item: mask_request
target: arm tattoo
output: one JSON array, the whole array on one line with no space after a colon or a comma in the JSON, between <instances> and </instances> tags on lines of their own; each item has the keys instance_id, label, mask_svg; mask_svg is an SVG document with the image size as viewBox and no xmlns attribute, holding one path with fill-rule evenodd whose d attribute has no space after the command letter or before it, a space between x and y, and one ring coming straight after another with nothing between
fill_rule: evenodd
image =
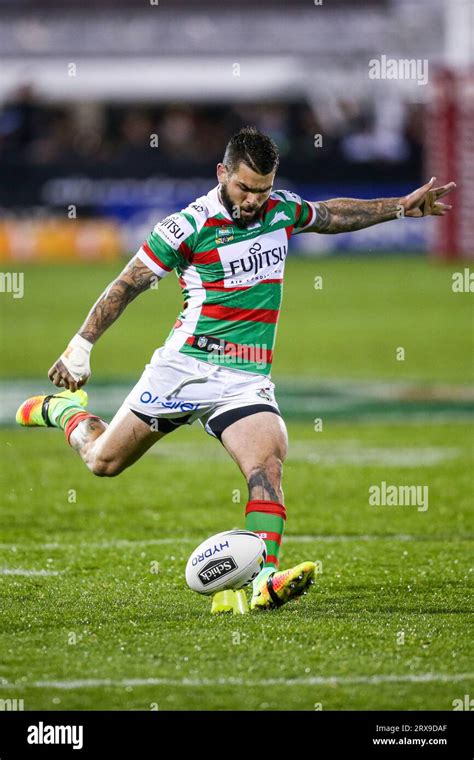
<instances>
[{"instance_id":1,"label":"arm tattoo","mask_svg":"<svg viewBox=\"0 0 474 760\"><path fill-rule=\"evenodd\" d=\"M138 295L148 289L152 283L161 279L156 275L142 262L138 258L133 258L121 273L118 278L113 281L102 294L93 306L79 331L80 335L93 344L121 314L129 303L135 299Z\"/></svg>"},{"instance_id":2,"label":"arm tattoo","mask_svg":"<svg viewBox=\"0 0 474 760\"><path fill-rule=\"evenodd\" d=\"M400 212L400 203L398 198L390 198L371 200L365 200L346 198L339 198L315 203L317 214L316 220L310 229L317 232L329 234L358 230L372 226L376 224L397 218Z\"/></svg>"},{"instance_id":3,"label":"arm tattoo","mask_svg":"<svg viewBox=\"0 0 474 760\"><path fill-rule=\"evenodd\" d=\"M322 233L327 232L331 221L331 213L326 202L321 202L316 204L317 217L316 218L315 226L318 232Z\"/></svg>"}]
</instances>

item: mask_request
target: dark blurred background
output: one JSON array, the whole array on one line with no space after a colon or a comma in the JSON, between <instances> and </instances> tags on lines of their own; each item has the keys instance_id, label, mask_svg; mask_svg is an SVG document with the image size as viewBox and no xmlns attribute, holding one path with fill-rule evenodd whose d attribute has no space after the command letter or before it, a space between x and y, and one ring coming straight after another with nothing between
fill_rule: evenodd
<instances>
[{"instance_id":1,"label":"dark blurred background","mask_svg":"<svg viewBox=\"0 0 474 760\"><path fill-rule=\"evenodd\" d=\"M130 1L92 0L86 3L1 0L0 44L3 75L0 82L0 220L30 219L75 220L78 231L85 222L106 220L105 234L96 236L98 258L106 240L106 250L129 255L160 216L182 207L215 184L215 168L233 131L252 123L276 140L282 156L277 186L293 189L313 200L336 195L371 197L402 195L435 173L441 181L468 179L471 194L472 141L461 132L473 125L471 5L463 0L384 0L356 3L334 0L291 1L263 0L258 4L154 0L142 4ZM447 234L428 219L415 226L395 225L326 240L298 236L294 248L323 253L341 250L386 251L435 251L443 256L470 255L472 238L454 215ZM371 61L384 58L426 63L427 82L410 77L372 79L369 75ZM0 260L10 260L22 244L11 242L11 226L0 232ZM49 257L44 244L35 247L31 241L19 257Z\"/></svg>"}]
</instances>

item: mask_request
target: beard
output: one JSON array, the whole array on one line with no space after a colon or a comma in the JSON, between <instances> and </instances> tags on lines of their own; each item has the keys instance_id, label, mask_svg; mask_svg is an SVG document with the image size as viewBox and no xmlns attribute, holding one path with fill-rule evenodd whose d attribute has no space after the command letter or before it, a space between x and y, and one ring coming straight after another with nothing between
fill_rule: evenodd
<instances>
[{"instance_id":1,"label":"beard","mask_svg":"<svg viewBox=\"0 0 474 760\"><path fill-rule=\"evenodd\" d=\"M243 218L240 214L240 208L231 199L229 195L225 184L221 183L220 186L220 194L222 203L233 220L236 226L243 229L257 221L261 214L262 209L257 209L253 217ZM236 215L236 210L239 210L239 215Z\"/></svg>"}]
</instances>

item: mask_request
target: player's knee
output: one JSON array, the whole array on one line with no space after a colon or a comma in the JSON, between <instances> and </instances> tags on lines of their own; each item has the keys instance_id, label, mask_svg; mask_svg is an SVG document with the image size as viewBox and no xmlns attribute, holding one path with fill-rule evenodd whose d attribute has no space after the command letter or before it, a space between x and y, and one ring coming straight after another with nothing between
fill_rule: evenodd
<instances>
[{"instance_id":1,"label":"player's knee","mask_svg":"<svg viewBox=\"0 0 474 760\"><path fill-rule=\"evenodd\" d=\"M114 477L120 473L122 469L116 459L104 457L97 457L90 463L90 468L93 474L99 477Z\"/></svg>"}]
</instances>

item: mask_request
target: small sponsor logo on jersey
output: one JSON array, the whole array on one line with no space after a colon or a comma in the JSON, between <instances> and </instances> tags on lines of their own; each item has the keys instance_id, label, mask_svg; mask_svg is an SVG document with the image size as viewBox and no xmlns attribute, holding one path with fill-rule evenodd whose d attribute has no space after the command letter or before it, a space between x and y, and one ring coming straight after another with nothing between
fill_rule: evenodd
<instances>
[{"instance_id":1,"label":"small sponsor logo on jersey","mask_svg":"<svg viewBox=\"0 0 474 760\"><path fill-rule=\"evenodd\" d=\"M225 341L221 339L215 338L211 336L199 335L195 337L193 345L197 349L206 351L210 353L220 353L224 351L225 347Z\"/></svg>"},{"instance_id":2,"label":"small sponsor logo on jersey","mask_svg":"<svg viewBox=\"0 0 474 760\"><path fill-rule=\"evenodd\" d=\"M205 552L194 557L193 556L192 565L194 566L199 563L221 551L225 548L230 549L228 540L219 544L220 545L214 545L213 547L209 547Z\"/></svg>"},{"instance_id":3,"label":"small sponsor logo on jersey","mask_svg":"<svg viewBox=\"0 0 474 760\"><path fill-rule=\"evenodd\" d=\"M219 579L230 573L238 567L233 557L230 556L212 560L208 563L199 571L198 576L204 586L205 586L217 579Z\"/></svg>"},{"instance_id":4,"label":"small sponsor logo on jersey","mask_svg":"<svg viewBox=\"0 0 474 760\"><path fill-rule=\"evenodd\" d=\"M177 250L183 241L194 231L192 226L185 217L179 214L174 214L167 217L157 224L154 229L154 232L162 238L169 246L176 250Z\"/></svg>"},{"instance_id":5,"label":"small sponsor logo on jersey","mask_svg":"<svg viewBox=\"0 0 474 760\"><path fill-rule=\"evenodd\" d=\"M234 239L235 233L234 229L231 227L224 227L216 229L216 245L224 244L230 242Z\"/></svg>"},{"instance_id":6,"label":"small sponsor logo on jersey","mask_svg":"<svg viewBox=\"0 0 474 760\"><path fill-rule=\"evenodd\" d=\"M221 364L229 363L233 365L241 363L241 364L254 363L259 367L265 367L267 363L268 348L266 344L237 344L209 336L203 335L193 336L192 347L213 354L212 361Z\"/></svg>"},{"instance_id":7,"label":"small sponsor logo on jersey","mask_svg":"<svg viewBox=\"0 0 474 760\"><path fill-rule=\"evenodd\" d=\"M270 226L272 226L280 221L284 221L286 220L290 221L290 219L284 211L278 211L274 216L270 223Z\"/></svg>"},{"instance_id":8,"label":"small sponsor logo on jersey","mask_svg":"<svg viewBox=\"0 0 474 760\"><path fill-rule=\"evenodd\" d=\"M268 401L272 401L271 390L270 388L260 388L256 393L258 396Z\"/></svg>"}]
</instances>

